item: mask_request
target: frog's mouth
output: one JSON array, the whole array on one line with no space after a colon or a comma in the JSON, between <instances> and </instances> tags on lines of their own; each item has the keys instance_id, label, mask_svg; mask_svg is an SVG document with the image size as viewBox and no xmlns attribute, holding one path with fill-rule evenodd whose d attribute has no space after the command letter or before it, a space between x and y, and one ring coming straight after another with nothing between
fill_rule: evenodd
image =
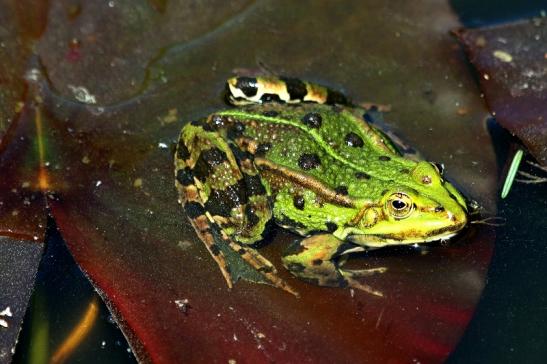
<instances>
[{"instance_id":1,"label":"frog's mouth","mask_svg":"<svg viewBox=\"0 0 547 364\"><path fill-rule=\"evenodd\" d=\"M445 241L459 234L466 224L462 223L463 224L433 230L424 235L414 235L409 232L405 233L391 234L376 234L372 235L362 234L348 235L347 239L352 242L361 245L372 247L380 247L390 245L406 245L424 243L428 243L438 241Z\"/></svg>"}]
</instances>

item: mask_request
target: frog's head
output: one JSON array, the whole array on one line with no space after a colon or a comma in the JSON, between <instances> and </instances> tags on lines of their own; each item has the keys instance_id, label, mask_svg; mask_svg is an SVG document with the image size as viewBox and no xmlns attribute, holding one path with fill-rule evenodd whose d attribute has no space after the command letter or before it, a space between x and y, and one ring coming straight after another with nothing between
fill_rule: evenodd
<instances>
[{"instance_id":1,"label":"frog's head","mask_svg":"<svg viewBox=\"0 0 547 364\"><path fill-rule=\"evenodd\" d=\"M392 186L384 192L379 202L363 213L358 230L362 230L364 235L356 234L349 238L357 243L362 240L363 244L370 245L411 244L446 239L454 235L467 224L467 208L464 197L448 182L442 178L442 171L439 165L422 161L410 172L411 182Z\"/></svg>"}]
</instances>

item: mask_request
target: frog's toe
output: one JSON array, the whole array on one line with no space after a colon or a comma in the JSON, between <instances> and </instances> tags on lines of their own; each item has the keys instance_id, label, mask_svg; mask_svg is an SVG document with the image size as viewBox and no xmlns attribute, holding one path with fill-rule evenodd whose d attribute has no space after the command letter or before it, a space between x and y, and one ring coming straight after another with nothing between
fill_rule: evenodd
<instances>
[{"instance_id":1,"label":"frog's toe","mask_svg":"<svg viewBox=\"0 0 547 364\"><path fill-rule=\"evenodd\" d=\"M365 277L369 277L373 275L383 273L387 271L387 267L378 267L376 268L363 269L353 270L349 270L339 269L340 272L348 286L352 288L358 289L377 296L383 297L383 293L380 291L374 289L370 286L362 283L357 279Z\"/></svg>"},{"instance_id":2,"label":"frog's toe","mask_svg":"<svg viewBox=\"0 0 547 364\"><path fill-rule=\"evenodd\" d=\"M387 271L387 267L379 267L375 268L364 269L352 270L340 270L342 271L344 276L349 277L356 278L367 277L371 276L375 274L384 273Z\"/></svg>"},{"instance_id":3,"label":"frog's toe","mask_svg":"<svg viewBox=\"0 0 547 364\"><path fill-rule=\"evenodd\" d=\"M341 272L348 287L360 290L376 296L382 297L384 296L382 292L373 288L369 285L360 282L350 277L345 276L346 272L343 271Z\"/></svg>"},{"instance_id":4,"label":"frog's toe","mask_svg":"<svg viewBox=\"0 0 547 364\"><path fill-rule=\"evenodd\" d=\"M226 240L229 246L233 251L237 252L242 259L257 272L261 275L262 279L261 283L265 283L281 289L299 298L299 293L295 290L277 274L277 271L273 264L254 249L250 247L241 245L225 236Z\"/></svg>"}]
</instances>

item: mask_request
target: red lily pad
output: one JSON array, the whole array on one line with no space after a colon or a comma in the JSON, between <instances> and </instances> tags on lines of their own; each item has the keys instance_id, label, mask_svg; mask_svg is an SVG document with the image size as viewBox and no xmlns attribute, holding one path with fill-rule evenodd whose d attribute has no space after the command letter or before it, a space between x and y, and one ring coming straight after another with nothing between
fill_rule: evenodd
<instances>
[{"instance_id":1,"label":"red lily pad","mask_svg":"<svg viewBox=\"0 0 547 364\"><path fill-rule=\"evenodd\" d=\"M236 69L264 68L341 88L355 100L390 104L393 111L386 116L391 128L430 159L445 163L449 179L490 211L494 212L496 169L492 146L482 122L488 115L459 49L447 32L459 24L447 3L407 4L348 2L343 5L325 2L312 7L302 3L234 3L211 1L208 7L177 7L171 2L109 3L85 3L74 14L61 3L52 3L46 29L37 46L44 72L34 83L43 109L45 152L51 211L74 257L110 307L139 359L145 362L207 362L235 360L239 362L358 362L365 358L373 362L443 361L459 340L479 298L492 250L493 233L487 228L470 228L456 243L419 250L405 249L382 250L352 259L351 264L361 267L388 267L388 272L366 282L384 293L383 299L348 290L316 287L292 278L280 265L280 253L296 236L279 230L261 251L279 268L280 274L302 294L300 299L268 286L239 282L230 290L178 205L173 173L173 145L183 124L224 106L220 96L224 81ZM35 125L29 114L22 121L23 125ZM20 142L14 141L10 149L16 150Z\"/></svg>"},{"instance_id":2,"label":"red lily pad","mask_svg":"<svg viewBox=\"0 0 547 364\"><path fill-rule=\"evenodd\" d=\"M489 106L497 121L505 128L518 137L541 164L547 165L547 88L547 50L545 46L545 38L547 38L547 22L543 17L533 20L477 29L463 29L456 32L457 36L465 47L470 61L477 69L481 86Z\"/></svg>"}]
</instances>

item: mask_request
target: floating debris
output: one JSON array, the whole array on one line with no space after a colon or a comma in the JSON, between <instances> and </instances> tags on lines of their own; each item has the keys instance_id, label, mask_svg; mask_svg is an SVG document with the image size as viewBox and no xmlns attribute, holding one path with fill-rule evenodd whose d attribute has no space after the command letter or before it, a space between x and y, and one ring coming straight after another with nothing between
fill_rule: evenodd
<instances>
[{"instance_id":1,"label":"floating debris","mask_svg":"<svg viewBox=\"0 0 547 364\"><path fill-rule=\"evenodd\" d=\"M522 149L519 149L515 154L512 161L502 188L501 197L502 199L506 198L513 184L524 153Z\"/></svg>"},{"instance_id":2,"label":"floating debris","mask_svg":"<svg viewBox=\"0 0 547 364\"><path fill-rule=\"evenodd\" d=\"M502 61L507 63L512 62L513 58L512 59L512 55L507 52L500 50L496 50L493 52L493 56Z\"/></svg>"}]
</instances>

